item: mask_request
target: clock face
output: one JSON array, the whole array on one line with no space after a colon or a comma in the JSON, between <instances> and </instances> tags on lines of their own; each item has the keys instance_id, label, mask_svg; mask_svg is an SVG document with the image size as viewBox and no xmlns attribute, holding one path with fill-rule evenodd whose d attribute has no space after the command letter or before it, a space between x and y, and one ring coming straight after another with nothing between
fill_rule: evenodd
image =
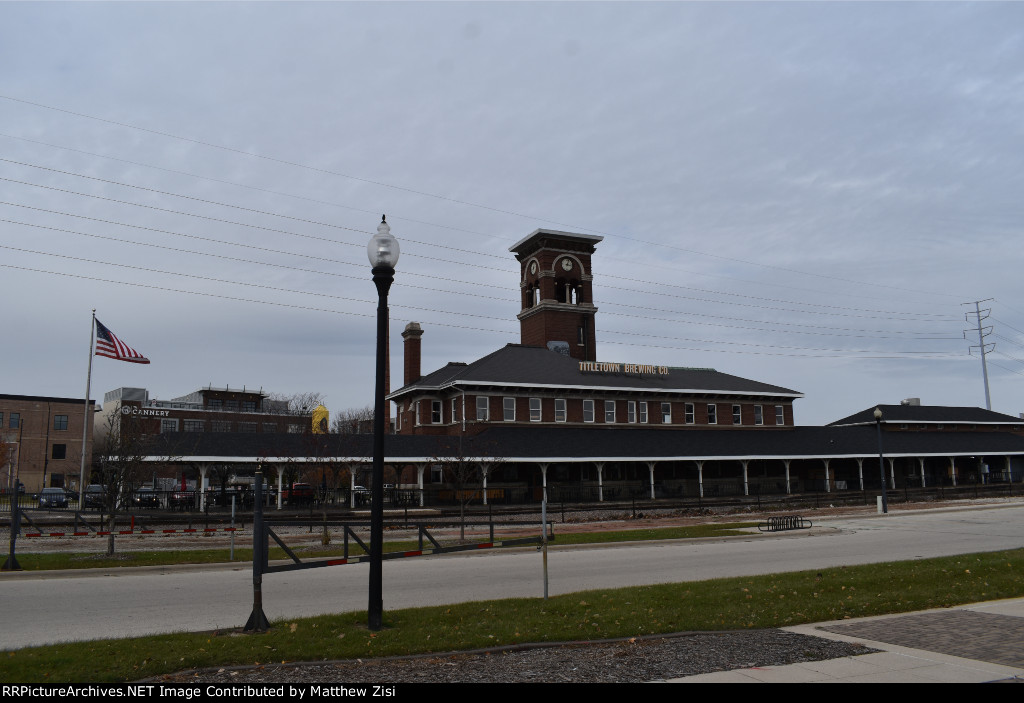
<instances>
[{"instance_id":1,"label":"clock face","mask_svg":"<svg viewBox=\"0 0 1024 703\"><path fill-rule=\"evenodd\" d=\"M530 263L530 273L532 274L536 274L537 270L537 262L535 261Z\"/></svg>"},{"instance_id":2,"label":"clock face","mask_svg":"<svg viewBox=\"0 0 1024 703\"><path fill-rule=\"evenodd\" d=\"M573 267L573 263L571 259L566 258L562 260L562 268L566 271L570 271Z\"/></svg>"}]
</instances>

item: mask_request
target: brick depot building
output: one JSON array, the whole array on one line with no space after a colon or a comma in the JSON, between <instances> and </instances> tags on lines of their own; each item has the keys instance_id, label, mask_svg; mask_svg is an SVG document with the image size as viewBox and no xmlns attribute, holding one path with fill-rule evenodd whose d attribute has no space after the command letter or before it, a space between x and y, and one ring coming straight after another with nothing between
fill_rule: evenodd
<instances>
[{"instance_id":1,"label":"brick depot building","mask_svg":"<svg viewBox=\"0 0 1024 703\"><path fill-rule=\"evenodd\" d=\"M874 427L873 407L825 427L801 427L794 423L793 402L803 394L790 389L705 368L648 365L639 360L598 360L591 258L602 237L539 229L510 248L520 265L520 339L472 362L457 361L423 375L420 368L424 330L415 322L404 329L404 383L387 397L396 404L395 433L385 443L386 461L406 488L422 489L449 481L445 467L470 462L480 469L484 500L514 502L538 500L546 487L552 500L596 500L880 489L879 435L883 435L885 481L890 488L1020 480L1024 477L1024 436L1019 418L973 408L883 405L884 422ZM320 435L316 450L290 436L235 436L227 443L204 437L201 451L180 461L232 463L247 472L259 461L281 481L284 465L325 462L347 467L353 477L371 463L372 436Z\"/></svg>"}]
</instances>

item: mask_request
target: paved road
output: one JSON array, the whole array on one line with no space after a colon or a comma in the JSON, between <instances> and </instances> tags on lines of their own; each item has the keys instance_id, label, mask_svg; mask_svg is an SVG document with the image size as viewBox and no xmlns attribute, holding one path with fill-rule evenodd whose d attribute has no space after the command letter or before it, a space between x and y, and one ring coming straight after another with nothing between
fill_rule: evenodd
<instances>
[{"instance_id":1,"label":"paved road","mask_svg":"<svg viewBox=\"0 0 1024 703\"><path fill-rule=\"evenodd\" d=\"M1024 506L1012 505L998 508L924 511L825 521L809 533L694 542L690 541L591 548L553 549L549 557L550 593L770 573L1024 547ZM245 623L252 606L252 569L243 566L96 570L86 576L72 571L46 575L0 574L0 601L3 605L0 650L62 641L131 636L161 632L237 627ZM385 609L495 598L540 596L543 588L541 555L531 550L385 561ZM269 575L264 578L264 612L273 619L366 609L367 568L364 564Z\"/></svg>"}]
</instances>

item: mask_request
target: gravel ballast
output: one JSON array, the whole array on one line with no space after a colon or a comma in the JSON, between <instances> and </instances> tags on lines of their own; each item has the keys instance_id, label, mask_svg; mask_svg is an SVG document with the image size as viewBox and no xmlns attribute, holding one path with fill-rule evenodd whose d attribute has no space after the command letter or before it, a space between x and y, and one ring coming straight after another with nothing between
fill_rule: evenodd
<instances>
[{"instance_id":1,"label":"gravel ballast","mask_svg":"<svg viewBox=\"0 0 1024 703\"><path fill-rule=\"evenodd\" d=\"M651 682L718 671L782 665L860 655L875 651L863 646L774 629L731 632L692 633L589 643L575 643L381 659L224 668L182 672L157 678L160 682L249 683L623 683Z\"/></svg>"}]
</instances>

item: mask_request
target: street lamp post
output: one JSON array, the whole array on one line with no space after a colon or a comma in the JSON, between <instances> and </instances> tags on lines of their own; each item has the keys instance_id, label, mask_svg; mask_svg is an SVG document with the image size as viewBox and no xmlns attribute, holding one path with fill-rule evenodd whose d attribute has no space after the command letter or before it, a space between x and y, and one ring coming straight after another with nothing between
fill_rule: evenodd
<instances>
[{"instance_id":1,"label":"street lamp post","mask_svg":"<svg viewBox=\"0 0 1024 703\"><path fill-rule=\"evenodd\" d=\"M368 617L368 628L372 631L381 631L383 618L382 575L383 547L383 477L385 422L385 370L387 358L388 322L387 297L393 280L400 249L397 241L390 233L390 228L384 216L367 248L368 256L378 295L376 350L375 412L374 419L374 448L371 484L371 527Z\"/></svg>"},{"instance_id":2,"label":"street lamp post","mask_svg":"<svg viewBox=\"0 0 1024 703\"><path fill-rule=\"evenodd\" d=\"M879 407L876 407L873 414L875 418L878 442L880 472L882 496L882 510L883 514L887 514L887 500L886 481L883 454L881 426L883 414Z\"/></svg>"}]
</instances>

